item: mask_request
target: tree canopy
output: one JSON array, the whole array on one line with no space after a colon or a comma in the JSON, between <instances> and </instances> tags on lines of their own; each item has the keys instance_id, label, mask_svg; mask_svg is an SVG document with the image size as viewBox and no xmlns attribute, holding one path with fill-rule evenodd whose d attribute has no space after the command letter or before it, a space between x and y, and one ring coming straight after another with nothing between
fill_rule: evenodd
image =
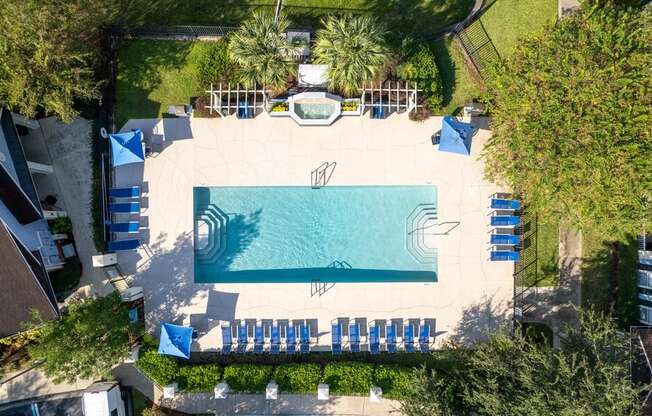
<instances>
[{"instance_id":1,"label":"tree canopy","mask_svg":"<svg viewBox=\"0 0 652 416\"><path fill-rule=\"evenodd\" d=\"M450 371L418 370L407 399L402 402L403 412L411 416L462 415L494 416L553 415L595 416L604 415L640 415L640 387L633 386L629 379L629 336L618 331L612 318L590 312L583 312L580 326L568 328L567 338L561 349L533 342L530 337L519 334L512 336L506 331L501 330L491 334L488 341L476 345L473 350L454 345L448 347L456 363Z\"/></svg>"},{"instance_id":2,"label":"tree canopy","mask_svg":"<svg viewBox=\"0 0 652 416\"><path fill-rule=\"evenodd\" d=\"M107 7L108 1L75 0L67 2L26 0L5 0L0 10L0 103L28 117L33 117L42 110L47 115L55 115L65 121L70 121L79 113L73 108L76 100L89 100L99 98L98 83L95 78L93 65L98 59L100 26L114 17L114 7Z\"/></svg>"},{"instance_id":3,"label":"tree canopy","mask_svg":"<svg viewBox=\"0 0 652 416\"><path fill-rule=\"evenodd\" d=\"M38 341L27 348L32 360L44 362L43 369L46 375L56 382L66 381L73 382L79 379L94 379L106 377L112 368L130 353L129 345L130 335L135 329L130 326L127 308L122 302L118 293L115 292L108 296L84 301L76 300L69 303L68 312L59 319L43 322L37 321L33 324L40 325Z\"/></svg>"},{"instance_id":4,"label":"tree canopy","mask_svg":"<svg viewBox=\"0 0 652 416\"><path fill-rule=\"evenodd\" d=\"M250 19L246 20L235 33L230 35L230 49L232 58L240 67L240 78L243 83L252 87L257 84L276 89L282 89L286 84L289 76L294 70L295 64L290 55L291 46L285 35L289 25L288 21L281 15L277 21L272 14L261 11L255 11Z\"/></svg>"},{"instance_id":5,"label":"tree canopy","mask_svg":"<svg viewBox=\"0 0 652 416\"><path fill-rule=\"evenodd\" d=\"M389 60L390 52L385 41L385 27L377 20L370 16L346 14L341 16L330 16L322 21L323 28L317 31L314 49L315 63L327 65L331 89L339 90L346 95L359 94L359 89L363 83L372 81L379 73L381 67Z\"/></svg>"},{"instance_id":6,"label":"tree canopy","mask_svg":"<svg viewBox=\"0 0 652 416\"><path fill-rule=\"evenodd\" d=\"M565 17L539 35L524 39L510 58L494 71L488 82L488 99L492 114L492 136L484 153L488 177L493 180L504 180L522 195L531 208L542 213L555 214L582 228L589 228L601 235L617 238L652 226L652 86L652 22L650 10L626 7L609 0L593 0L584 2L582 12Z\"/></svg>"}]
</instances>

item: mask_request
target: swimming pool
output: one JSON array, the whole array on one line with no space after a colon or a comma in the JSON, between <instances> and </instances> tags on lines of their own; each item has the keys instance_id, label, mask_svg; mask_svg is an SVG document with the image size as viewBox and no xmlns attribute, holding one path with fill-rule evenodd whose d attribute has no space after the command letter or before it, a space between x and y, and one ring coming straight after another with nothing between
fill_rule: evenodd
<instances>
[{"instance_id":1,"label":"swimming pool","mask_svg":"<svg viewBox=\"0 0 652 416\"><path fill-rule=\"evenodd\" d=\"M435 186L329 186L317 189L306 187L194 187L194 266L196 283L231 283L310 282L314 280L325 282L432 282L437 280L437 250L426 243L427 226L437 219L437 191Z\"/></svg>"}]
</instances>

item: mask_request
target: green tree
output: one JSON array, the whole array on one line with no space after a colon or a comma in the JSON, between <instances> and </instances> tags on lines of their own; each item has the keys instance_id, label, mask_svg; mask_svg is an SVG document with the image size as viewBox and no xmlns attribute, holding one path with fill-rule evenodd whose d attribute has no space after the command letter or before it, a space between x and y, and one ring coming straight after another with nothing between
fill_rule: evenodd
<instances>
[{"instance_id":1,"label":"green tree","mask_svg":"<svg viewBox=\"0 0 652 416\"><path fill-rule=\"evenodd\" d=\"M130 326L127 307L122 303L118 293L114 292L110 295L86 301L74 300L68 305L68 312L59 319L43 322L37 318L32 324L39 327L39 337L36 343L27 347L32 361L44 361L43 368L45 374L56 382L73 382L79 379L94 379L108 377L112 368L130 353L129 343L130 337L136 329Z\"/></svg>"},{"instance_id":2,"label":"green tree","mask_svg":"<svg viewBox=\"0 0 652 416\"><path fill-rule=\"evenodd\" d=\"M420 43L404 41L402 48L402 57L403 63L397 67L397 72L398 76L408 81L415 82L420 90L421 89L429 108L434 111L440 110L442 103L442 82L432 49L427 45Z\"/></svg>"},{"instance_id":3,"label":"green tree","mask_svg":"<svg viewBox=\"0 0 652 416\"><path fill-rule=\"evenodd\" d=\"M472 351L458 346L450 346L457 359L456 370L448 372L431 372L424 369L417 371L408 396L402 403L404 413L412 415L456 415L463 414L519 416L524 415L639 415L641 388L632 385L629 378L628 336L618 331L613 318L590 312L581 313L580 326L567 328L567 342L558 350L546 344L534 344L522 335L511 336L507 331L492 332L488 341L477 344Z\"/></svg>"},{"instance_id":4,"label":"green tree","mask_svg":"<svg viewBox=\"0 0 652 416\"><path fill-rule=\"evenodd\" d=\"M98 83L95 78L93 64L99 61L100 26L114 17L114 8L110 2L85 0L75 0L67 2L52 0L39 1L33 0L5 0L0 8L0 103L28 117L33 117L42 111L47 115L54 115L69 123L78 113L74 107L76 100L91 100L99 98Z\"/></svg>"},{"instance_id":5,"label":"green tree","mask_svg":"<svg viewBox=\"0 0 652 416\"><path fill-rule=\"evenodd\" d=\"M236 32L230 35L229 47L232 58L240 67L240 78L243 83L251 87L257 84L277 90L284 88L290 75L294 72L295 63L291 55L291 46L285 35L288 28L288 21L281 15L277 21L272 14L260 11L255 11L252 17L244 22Z\"/></svg>"},{"instance_id":6,"label":"green tree","mask_svg":"<svg viewBox=\"0 0 652 416\"><path fill-rule=\"evenodd\" d=\"M556 214L581 228L592 229L606 238L618 238L651 227L652 221L652 92L652 22L650 9L642 10L613 5L612 1L592 1L584 4L582 12L565 18L538 36L524 39L510 58L493 73L488 86L488 96L492 114L492 136L484 152L488 177L493 180L504 180L523 196L532 209L541 213Z\"/></svg>"},{"instance_id":7,"label":"green tree","mask_svg":"<svg viewBox=\"0 0 652 416\"><path fill-rule=\"evenodd\" d=\"M327 64L331 90L339 90L345 95L349 96L359 94L359 88L365 83L373 81L378 75L381 67L389 60L390 52L385 41L386 28L374 18L369 16L345 14L341 16L329 16L322 21L323 28L317 31L314 51L316 64Z\"/></svg>"}]
</instances>

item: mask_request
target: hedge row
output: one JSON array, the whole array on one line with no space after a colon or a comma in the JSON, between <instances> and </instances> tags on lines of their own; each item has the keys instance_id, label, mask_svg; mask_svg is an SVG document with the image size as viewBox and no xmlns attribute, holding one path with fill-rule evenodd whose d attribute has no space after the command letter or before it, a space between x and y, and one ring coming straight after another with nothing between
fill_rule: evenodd
<instances>
[{"instance_id":1,"label":"hedge row","mask_svg":"<svg viewBox=\"0 0 652 416\"><path fill-rule=\"evenodd\" d=\"M160 385L165 385L175 381L179 384L180 389L191 392L210 391L223 379L233 391L247 393L263 392L269 381L274 380L279 386L279 390L284 393L315 393L319 382L329 384L331 393L342 395L366 395L374 384L381 387L385 397L398 399L405 396L412 379L412 368L388 364L377 365L359 362L332 362L323 366L307 363L292 363L275 366L255 364L233 364L222 367L215 364L179 365L176 359L161 355L151 349L142 353L137 363L137 367Z\"/></svg>"}]
</instances>

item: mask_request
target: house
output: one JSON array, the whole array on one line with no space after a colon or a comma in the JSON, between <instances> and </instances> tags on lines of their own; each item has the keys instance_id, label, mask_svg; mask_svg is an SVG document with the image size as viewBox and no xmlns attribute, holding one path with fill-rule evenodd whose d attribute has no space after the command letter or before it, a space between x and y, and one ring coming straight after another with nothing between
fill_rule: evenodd
<instances>
[{"instance_id":1,"label":"house","mask_svg":"<svg viewBox=\"0 0 652 416\"><path fill-rule=\"evenodd\" d=\"M66 215L56 200L56 181L53 177L53 169L48 163L47 150L39 150L39 146L45 149L44 143L38 143L40 128L38 122L25 119L12 113L6 109L0 108L0 266L0 284L3 289L0 293L0 337L12 335L22 330L20 323L30 319L32 309L38 310L44 319L57 317L60 313L48 272L63 268L64 261L63 252L57 242L58 237L51 232L46 218L54 218ZM31 152L30 157L26 156L26 148Z\"/></svg>"}]
</instances>

